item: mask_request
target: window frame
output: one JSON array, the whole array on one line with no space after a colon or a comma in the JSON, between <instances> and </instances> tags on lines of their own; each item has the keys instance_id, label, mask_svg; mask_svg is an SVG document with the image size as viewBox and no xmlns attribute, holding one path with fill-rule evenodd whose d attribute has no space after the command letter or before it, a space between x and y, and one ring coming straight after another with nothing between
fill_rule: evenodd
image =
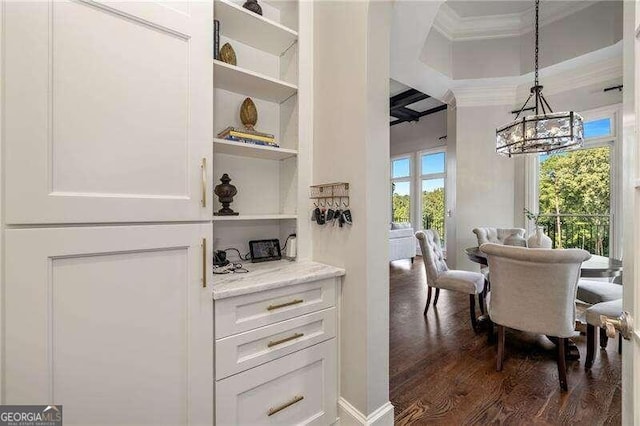
<instances>
[{"instance_id":1,"label":"window frame","mask_svg":"<svg viewBox=\"0 0 640 426\"><path fill-rule=\"evenodd\" d=\"M390 202L391 200L390 214L391 222L393 222L393 185L396 183L405 182L409 182L410 202L409 221L413 226L414 220L414 183L413 184L414 176L414 154L403 154L391 157L390 178ZM393 176L393 161L407 159L409 160L409 175L395 178Z\"/></svg>"},{"instance_id":2,"label":"window frame","mask_svg":"<svg viewBox=\"0 0 640 426\"><path fill-rule=\"evenodd\" d=\"M622 162L621 154L622 104L612 105L580 112L585 122L609 118L611 125L611 134L607 136L589 138L584 140L584 146L580 149L586 149L609 146L611 150L610 201L610 257L621 258L622 252L622 214L621 210L622 188L621 182ZM527 156L525 164L525 177L527 184L525 188L525 207L532 212L539 212L539 192L540 154ZM533 225L524 217L525 227L530 230Z\"/></svg>"},{"instance_id":3,"label":"window frame","mask_svg":"<svg viewBox=\"0 0 640 426\"><path fill-rule=\"evenodd\" d=\"M417 229L423 230L422 227L422 181L432 179L442 179L445 197L444 202L445 211L444 214L444 223L445 235L441 235L442 244L444 245L446 240L446 226L448 198L447 183L447 146L442 146L419 151L416 154L416 169L420 172L416 174L415 187L419 188L416 205L414 209L416 217L418 220ZM423 173L422 166L422 156L437 154L439 153L444 154L444 171L440 173Z\"/></svg>"}]
</instances>

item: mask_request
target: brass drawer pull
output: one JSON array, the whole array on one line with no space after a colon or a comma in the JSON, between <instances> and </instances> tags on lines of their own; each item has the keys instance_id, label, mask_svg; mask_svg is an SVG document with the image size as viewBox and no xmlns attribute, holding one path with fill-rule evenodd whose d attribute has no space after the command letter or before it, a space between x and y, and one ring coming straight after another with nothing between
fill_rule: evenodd
<instances>
[{"instance_id":1,"label":"brass drawer pull","mask_svg":"<svg viewBox=\"0 0 640 426\"><path fill-rule=\"evenodd\" d=\"M269 305L267 308L268 311L270 311L289 306L298 304L303 303L303 299L296 299L289 302L284 303L275 305Z\"/></svg>"},{"instance_id":2,"label":"brass drawer pull","mask_svg":"<svg viewBox=\"0 0 640 426\"><path fill-rule=\"evenodd\" d=\"M274 341L270 341L267 346L270 348L287 342L304 336L304 334L302 333L295 333L294 335L278 340Z\"/></svg>"},{"instance_id":3,"label":"brass drawer pull","mask_svg":"<svg viewBox=\"0 0 640 426\"><path fill-rule=\"evenodd\" d=\"M295 404L303 400L305 398L302 396L297 396L292 399L292 400L277 407L269 409L268 414L268 416L271 416Z\"/></svg>"}]
</instances>

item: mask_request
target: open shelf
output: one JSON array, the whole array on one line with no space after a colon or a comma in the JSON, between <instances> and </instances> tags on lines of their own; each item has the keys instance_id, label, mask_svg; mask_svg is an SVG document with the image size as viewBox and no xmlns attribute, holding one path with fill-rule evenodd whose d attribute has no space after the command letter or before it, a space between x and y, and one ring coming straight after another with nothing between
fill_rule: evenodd
<instances>
[{"instance_id":1,"label":"open shelf","mask_svg":"<svg viewBox=\"0 0 640 426\"><path fill-rule=\"evenodd\" d=\"M271 77L222 62L214 59L214 79L215 87L221 89L242 94L247 96L251 96L266 100L280 103L292 96L297 92L297 86L291 84Z\"/></svg>"},{"instance_id":2,"label":"open shelf","mask_svg":"<svg viewBox=\"0 0 640 426\"><path fill-rule=\"evenodd\" d=\"M262 220L278 220L293 219L297 219L297 214L265 214L245 215L241 215L235 216L213 216L213 221L239 221Z\"/></svg>"},{"instance_id":3,"label":"open shelf","mask_svg":"<svg viewBox=\"0 0 640 426\"><path fill-rule=\"evenodd\" d=\"M225 36L263 51L279 56L295 43L298 37L298 33L278 23L251 12L227 0L218 0L214 2L215 6L215 16L221 23L221 33Z\"/></svg>"},{"instance_id":4,"label":"open shelf","mask_svg":"<svg viewBox=\"0 0 640 426\"><path fill-rule=\"evenodd\" d=\"M271 160L282 160L297 156L297 151L289 149L271 147L260 145L255 145L239 142L230 141L214 138L214 154L224 154L262 159Z\"/></svg>"}]
</instances>

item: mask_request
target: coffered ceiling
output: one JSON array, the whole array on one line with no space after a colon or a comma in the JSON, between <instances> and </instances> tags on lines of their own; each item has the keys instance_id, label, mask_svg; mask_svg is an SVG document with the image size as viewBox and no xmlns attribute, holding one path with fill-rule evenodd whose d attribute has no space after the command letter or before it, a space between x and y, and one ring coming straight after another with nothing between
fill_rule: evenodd
<instances>
[{"instance_id":1,"label":"coffered ceiling","mask_svg":"<svg viewBox=\"0 0 640 426\"><path fill-rule=\"evenodd\" d=\"M390 103L390 121L391 125L399 124L405 122L412 122L419 121L422 117L447 109L446 104L428 95L394 80L390 79L389 85Z\"/></svg>"},{"instance_id":2,"label":"coffered ceiling","mask_svg":"<svg viewBox=\"0 0 640 426\"><path fill-rule=\"evenodd\" d=\"M434 27L446 37L452 41L486 39L517 36L525 34L533 29L534 13L534 2L526 0L520 1L490 1L448 0L440 8L434 22ZM562 0L552 1L541 1L540 8L540 14L541 26L576 13L598 2L593 0L571 1Z\"/></svg>"}]
</instances>

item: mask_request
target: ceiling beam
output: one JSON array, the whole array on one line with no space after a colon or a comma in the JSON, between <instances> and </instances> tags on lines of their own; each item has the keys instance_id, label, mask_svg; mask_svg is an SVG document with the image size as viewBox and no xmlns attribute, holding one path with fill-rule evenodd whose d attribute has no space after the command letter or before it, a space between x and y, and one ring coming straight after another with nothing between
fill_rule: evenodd
<instances>
[{"instance_id":1,"label":"ceiling beam","mask_svg":"<svg viewBox=\"0 0 640 426\"><path fill-rule=\"evenodd\" d=\"M432 114L442 111L447 109L448 105L447 104L443 104L443 105L438 106L422 112L419 112L419 117L423 117ZM398 119L391 122L390 121L390 126L391 126L405 122L409 121L413 121L415 120L402 119Z\"/></svg>"},{"instance_id":2,"label":"ceiling beam","mask_svg":"<svg viewBox=\"0 0 640 426\"><path fill-rule=\"evenodd\" d=\"M404 107L398 107L400 108L390 110L390 115L392 116L401 119L409 120L413 120L417 121L420 117L420 112Z\"/></svg>"},{"instance_id":3,"label":"ceiling beam","mask_svg":"<svg viewBox=\"0 0 640 426\"><path fill-rule=\"evenodd\" d=\"M430 98L430 96L423 93L415 89L410 89L405 91L390 98L390 107L391 111L398 109L419 101Z\"/></svg>"}]
</instances>

